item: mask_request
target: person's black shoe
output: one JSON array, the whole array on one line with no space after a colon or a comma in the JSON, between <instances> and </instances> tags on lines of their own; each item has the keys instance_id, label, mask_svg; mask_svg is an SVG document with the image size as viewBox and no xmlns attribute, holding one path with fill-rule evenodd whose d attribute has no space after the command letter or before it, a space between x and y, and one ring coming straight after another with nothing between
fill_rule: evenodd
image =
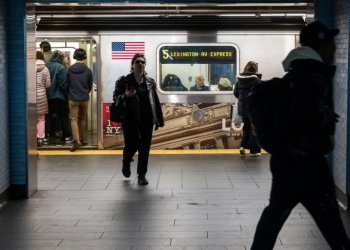
<instances>
[{"instance_id":1,"label":"person's black shoe","mask_svg":"<svg viewBox=\"0 0 350 250\"><path fill-rule=\"evenodd\" d=\"M149 183L147 179L146 180L145 176L143 176L139 175L138 178L138 185L148 185Z\"/></svg>"},{"instance_id":2,"label":"person's black shoe","mask_svg":"<svg viewBox=\"0 0 350 250\"><path fill-rule=\"evenodd\" d=\"M73 141L73 144L70 150L72 152L77 151L75 150L79 148L80 146L81 148L81 143L77 141Z\"/></svg>"},{"instance_id":3,"label":"person's black shoe","mask_svg":"<svg viewBox=\"0 0 350 250\"><path fill-rule=\"evenodd\" d=\"M128 161L123 160L122 172L124 176L124 177L129 178L131 175L130 166L130 162Z\"/></svg>"}]
</instances>

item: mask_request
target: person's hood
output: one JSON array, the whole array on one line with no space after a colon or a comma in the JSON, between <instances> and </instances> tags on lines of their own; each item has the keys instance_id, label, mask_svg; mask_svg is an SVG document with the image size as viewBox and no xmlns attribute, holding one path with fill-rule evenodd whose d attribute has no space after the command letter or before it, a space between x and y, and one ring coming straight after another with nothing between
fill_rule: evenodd
<instances>
[{"instance_id":1,"label":"person's hood","mask_svg":"<svg viewBox=\"0 0 350 250\"><path fill-rule=\"evenodd\" d=\"M72 65L69 69L69 71L75 74L80 74L86 71L87 71L88 67L83 63L76 63Z\"/></svg>"},{"instance_id":2,"label":"person's hood","mask_svg":"<svg viewBox=\"0 0 350 250\"><path fill-rule=\"evenodd\" d=\"M64 61L60 61L62 60L58 57L53 57L49 60L48 64L55 63L59 63L63 65L64 65Z\"/></svg>"},{"instance_id":3,"label":"person's hood","mask_svg":"<svg viewBox=\"0 0 350 250\"><path fill-rule=\"evenodd\" d=\"M240 88L243 89L248 89L252 87L256 82L260 78L255 74L246 74L242 73L237 76L238 82L237 82Z\"/></svg>"},{"instance_id":4,"label":"person's hood","mask_svg":"<svg viewBox=\"0 0 350 250\"><path fill-rule=\"evenodd\" d=\"M291 66L291 64L294 60L303 59L311 59L316 61L323 62L322 58L320 56L315 50L310 47L306 46L302 46L292 50L283 61L282 64L285 72L288 72Z\"/></svg>"},{"instance_id":5,"label":"person's hood","mask_svg":"<svg viewBox=\"0 0 350 250\"><path fill-rule=\"evenodd\" d=\"M37 59L36 62L36 66L37 72L41 72L44 68L45 66L45 62L46 61L42 60Z\"/></svg>"}]
</instances>

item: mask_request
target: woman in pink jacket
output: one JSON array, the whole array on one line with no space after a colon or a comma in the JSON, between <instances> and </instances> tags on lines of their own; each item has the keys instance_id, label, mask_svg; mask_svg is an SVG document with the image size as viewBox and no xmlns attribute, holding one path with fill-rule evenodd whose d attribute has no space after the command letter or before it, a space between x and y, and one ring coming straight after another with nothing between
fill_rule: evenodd
<instances>
[{"instance_id":1,"label":"woman in pink jacket","mask_svg":"<svg viewBox=\"0 0 350 250\"><path fill-rule=\"evenodd\" d=\"M36 53L36 92L37 114L37 146L40 147L43 145L43 140L45 137L45 116L48 112L48 103L47 99L46 90L50 87L51 83L49 71L45 65L44 56L42 52L38 51Z\"/></svg>"}]
</instances>

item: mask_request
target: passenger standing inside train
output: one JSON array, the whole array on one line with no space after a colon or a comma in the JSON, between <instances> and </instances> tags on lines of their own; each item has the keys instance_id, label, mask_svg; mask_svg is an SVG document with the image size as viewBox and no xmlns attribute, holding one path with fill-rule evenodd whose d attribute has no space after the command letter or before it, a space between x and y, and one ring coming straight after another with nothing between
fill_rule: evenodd
<instances>
[{"instance_id":1,"label":"passenger standing inside train","mask_svg":"<svg viewBox=\"0 0 350 250\"><path fill-rule=\"evenodd\" d=\"M135 54L132 59L131 64L131 73L125 76L120 77L116 82L115 86L115 90L113 94L113 101L116 102L119 98L126 101L127 110L127 114L125 119L122 123L125 145L123 152L122 171L123 175L128 178L131 174L130 167L130 163L134 155L138 150L138 161L137 165L138 183L140 185L147 185L148 181L146 177L148 166L149 152L152 138L153 128L157 129L164 126L164 120L158 96L156 90L156 84L154 80L146 75L145 69L146 61L144 54Z\"/></svg>"},{"instance_id":2,"label":"passenger standing inside train","mask_svg":"<svg viewBox=\"0 0 350 250\"><path fill-rule=\"evenodd\" d=\"M204 84L205 80L203 75L199 75L195 77L195 85L191 87L190 86L190 91L209 91L209 87Z\"/></svg>"},{"instance_id":3,"label":"passenger standing inside train","mask_svg":"<svg viewBox=\"0 0 350 250\"><path fill-rule=\"evenodd\" d=\"M42 41L39 46L40 46L40 50L44 55L44 60L46 63L50 60L52 56L52 52L51 49L52 51L51 44L47 41Z\"/></svg>"},{"instance_id":4,"label":"passenger standing inside train","mask_svg":"<svg viewBox=\"0 0 350 250\"><path fill-rule=\"evenodd\" d=\"M37 115L37 146L39 147L43 146L43 141L45 138L45 116L48 112L48 104L46 91L50 87L51 83L50 75L49 71L45 65L44 56L41 51L37 51L36 54L36 93Z\"/></svg>"},{"instance_id":5,"label":"passenger standing inside train","mask_svg":"<svg viewBox=\"0 0 350 250\"><path fill-rule=\"evenodd\" d=\"M335 45L334 38L340 31L336 29L329 29L320 22L316 21L302 28L300 35L300 42L302 46L291 51L283 62L283 66L290 76L291 80L287 125L288 139L285 144L285 153L276 153L271 155L270 164L272 175L272 185L269 204L264 210L257 226L251 250L266 250L273 249L278 234L292 210L299 202L309 211L332 250L350 250L350 243L342 223L335 194L334 182L331 169L325 156L333 150L333 138L335 130L335 125L338 116L334 113L332 84L331 79L335 73L335 68L332 64L335 52Z\"/></svg>"},{"instance_id":6,"label":"passenger standing inside train","mask_svg":"<svg viewBox=\"0 0 350 250\"><path fill-rule=\"evenodd\" d=\"M66 142L70 138L69 121L69 115L67 107L68 97L67 89L65 86L66 69L64 65L64 55L60 50L55 50L52 54L52 58L46 63L46 67L49 69L51 81L51 86L47 92L49 108L49 114L47 115L46 126L46 133L52 134L57 130L56 126L56 122L53 121L53 117L54 118L59 121L62 131L61 140Z\"/></svg>"},{"instance_id":7,"label":"passenger standing inside train","mask_svg":"<svg viewBox=\"0 0 350 250\"><path fill-rule=\"evenodd\" d=\"M88 143L84 142L88 107L89 101L89 95L92 88L93 82L92 71L84 64L84 60L86 60L86 52L83 48L79 48L75 50L73 57L76 61L73 65L68 68L66 76L66 88L68 89L69 109L71 121L71 127L73 138L73 143L72 147L70 151L74 151L78 148Z\"/></svg>"},{"instance_id":8,"label":"passenger standing inside train","mask_svg":"<svg viewBox=\"0 0 350 250\"><path fill-rule=\"evenodd\" d=\"M246 149L250 149L250 156L254 157L255 156L261 156L261 149L258 144L256 136L254 135L251 127L251 123L250 119L248 115L248 95L250 92L251 88L260 82L260 79L257 74L258 70L258 63L253 61L249 61L246 65L243 72L238 76L238 80L234 88L234 95L238 100L238 105L237 109L238 113L242 118L243 124L243 134L240 146L240 154L244 156L246 153Z\"/></svg>"}]
</instances>

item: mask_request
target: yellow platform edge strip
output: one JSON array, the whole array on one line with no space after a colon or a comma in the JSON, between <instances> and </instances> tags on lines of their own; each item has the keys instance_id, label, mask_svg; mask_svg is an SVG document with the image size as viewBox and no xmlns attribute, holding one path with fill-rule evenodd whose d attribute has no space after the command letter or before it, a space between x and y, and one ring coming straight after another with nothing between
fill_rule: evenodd
<instances>
[{"instance_id":1,"label":"yellow platform edge strip","mask_svg":"<svg viewBox=\"0 0 350 250\"><path fill-rule=\"evenodd\" d=\"M193 154L239 154L239 149L213 149L209 150L150 150L150 154L153 155L166 155ZM68 150L64 150L60 149L62 150L38 150L38 154L41 155L122 155L122 150L83 150L85 149L74 151L76 152L71 152Z\"/></svg>"}]
</instances>

